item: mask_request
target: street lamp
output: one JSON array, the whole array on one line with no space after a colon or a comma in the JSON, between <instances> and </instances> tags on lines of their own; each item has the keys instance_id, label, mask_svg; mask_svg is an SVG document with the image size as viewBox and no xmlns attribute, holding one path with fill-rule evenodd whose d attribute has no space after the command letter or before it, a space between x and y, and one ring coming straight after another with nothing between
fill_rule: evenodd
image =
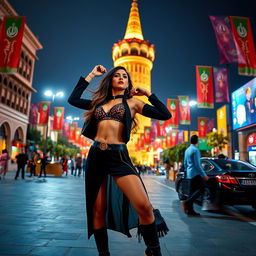
<instances>
[{"instance_id":1,"label":"street lamp","mask_svg":"<svg viewBox=\"0 0 256 256\"><path fill-rule=\"evenodd\" d=\"M198 102L194 100L190 100L192 101L189 101L189 106L192 107L196 105L197 103Z\"/></svg>"},{"instance_id":2,"label":"street lamp","mask_svg":"<svg viewBox=\"0 0 256 256\"><path fill-rule=\"evenodd\" d=\"M52 102L54 102L55 97L61 97L61 99L64 95L65 94L61 91L54 93L50 90L48 90L44 92L44 95L48 97L52 97Z\"/></svg>"},{"instance_id":3,"label":"street lamp","mask_svg":"<svg viewBox=\"0 0 256 256\"><path fill-rule=\"evenodd\" d=\"M72 122L74 121L78 121L81 119L78 117L67 116L66 119L67 120Z\"/></svg>"},{"instance_id":4,"label":"street lamp","mask_svg":"<svg viewBox=\"0 0 256 256\"><path fill-rule=\"evenodd\" d=\"M55 93L53 91L49 90L48 90L44 92L44 95L48 97L51 97L52 104L54 102L55 98L56 97L60 97L61 99L64 95L65 94L61 91L59 91ZM46 137L44 147L44 154L46 154L48 141L48 123L47 121L46 130Z\"/></svg>"}]
</instances>

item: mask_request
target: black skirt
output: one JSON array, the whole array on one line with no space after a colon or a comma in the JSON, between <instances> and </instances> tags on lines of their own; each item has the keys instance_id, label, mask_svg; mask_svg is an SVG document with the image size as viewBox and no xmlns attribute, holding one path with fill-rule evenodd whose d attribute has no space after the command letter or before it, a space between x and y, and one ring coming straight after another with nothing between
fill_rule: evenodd
<instances>
[{"instance_id":1,"label":"black skirt","mask_svg":"<svg viewBox=\"0 0 256 256\"><path fill-rule=\"evenodd\" d=\"M131 237L129 230L138 226L139 222L138 219L138 215L128 199L118 187L114 181L113 177L117 176L120 177L128 175L135 175L139 177L142 183L142 181L137 171L134 167L131 161L125 144L107 144L96 142L94 142L89 151L86 164L85 186L86 198L86 205L88 229L88 238L90 238L93 233L93 209L100 187L106 178L107 179L106 200L106 227L109 229L120 232L130 237Z\"/></svg>"}]
</instances>

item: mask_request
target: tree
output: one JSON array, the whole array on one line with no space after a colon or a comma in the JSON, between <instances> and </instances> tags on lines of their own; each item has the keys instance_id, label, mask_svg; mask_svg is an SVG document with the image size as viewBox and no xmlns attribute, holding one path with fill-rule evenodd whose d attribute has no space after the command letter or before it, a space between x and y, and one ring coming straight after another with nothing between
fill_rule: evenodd
<instances>
[{"instance_id":1,"label":"tree","mask_svg":"<svg viewBox=\"0 0 256 256\"><path fill-rule=\"evenodd\" d=\"M214 148L215 150L217 147L218 151L222 151L223 148L228 144L229 140L229 136L226 136L222 134L224 133L212 132L207 134L207 145Z\"/></svg>"},{"instance_id":2,"label":"tree","mask_svg":"<svg viewBox=\"0 0 256 256\"><path fill-rule=\"evenodd\" d=\"M27 140L29 145L36 144L34 145L38 145L40 143L41 139L41 135L40 131L36 130L38 129L33 129L33 127L29 125L28 124L27 135Z\"/></svg>"}]
</instances>

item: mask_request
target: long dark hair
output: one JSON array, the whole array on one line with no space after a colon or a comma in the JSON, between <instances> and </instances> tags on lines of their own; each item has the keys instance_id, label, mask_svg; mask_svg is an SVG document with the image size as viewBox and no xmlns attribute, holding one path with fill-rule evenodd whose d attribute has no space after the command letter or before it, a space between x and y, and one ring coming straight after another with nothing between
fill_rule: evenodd
<instances>
[{"instance_id":1,"label":"long dark hair","mask_svg":"<svg viewBox=\"0 0 256 256\"><path fill-rule=\"evenodd\" d=\"M84 116L85 118L85 122L89 122L89 121L92 117L96 107L101 103L106 102L110 99L111 99L112 93L112 79L116 72L121 69L125 71L127 73L128 79L128 88L126 88L124 94L126 98L127 99L132 97L130 93L133 87L130 75L125 68L121 66L117 66L110 70L106 75L101 81L96 91L92 92L92 100L91 107L89 111L85 112ZM132 128L133 130L136 126L136 121L134 118Z\"/></svg>"}]
</instances>

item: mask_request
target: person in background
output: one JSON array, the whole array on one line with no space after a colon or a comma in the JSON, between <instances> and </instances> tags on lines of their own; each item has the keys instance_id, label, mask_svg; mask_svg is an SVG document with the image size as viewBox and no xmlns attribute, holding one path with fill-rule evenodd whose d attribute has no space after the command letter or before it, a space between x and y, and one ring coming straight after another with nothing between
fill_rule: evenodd
<instances>
[{"instance_id":1,"label":"person in background","mask_svg":"<svg viewBox=\"0 0 256 256\"><path fill-rule=\"evenodd\" d=\"M24 150L22 150L21 153L19 153L16 157L17 165L17 169L15 177L15 179L16 181L19 176L20 172L21 169L21 176L23 180L25 177L25 167L27 163L28 159L27 153L26 155L24 152Z\"/></svg>"},{"instance_id":2,"label":"person in background","mask_svg":"<svg viewBox=\"0 0 256 256\"><path fill-rule=\"evenodd\" d=\"M8 165L9 155L7 149L3 149L5 150L2 150L2 154L0 156L0 180L2 177L3 174L3 178L4 178L8 170Z\"/></svg>"},{"instance_id":3,"label":"person in background","mask_svg":"<svg viewBox=\"0 0 256 256\"><path fill-rule=\"evenodd\" d=\"M78 172L78 176L80 177L82 169L82 157L79 155L78 155L75 160L76 165L75 170L74 176L76 176L77 170Z\"/></svg>"},{"instance_id":4,"label":"person in background","mask_svg":"<svg viewBox=\"0 0 256 256\"><path fill-rule=\"evenodd\" d=\"M43 171L44 173L44 177L46 177L46 167L49 162L48 160L48 156L44 153L43 152L43 157L41 159L41 164L40 173L38 177L41 178Z\"/></svg>"},{"instance_id":5,"label":"person in background","mask_svg":"<svg viewBox=\"0 0 256 256\"><path fill-rule=\"evenodd\" d=\"M209 178L203 169L201 165L201 162L200 157L201 157L200 152L197 146L198 144L198 137L197 135L193 135L190 140L191 144L186 150L185 152L184 163L184 167L186 171L186 178L189 179L190 185L190 192L188 198L185 200L181 201L183 209L183 210L187 216L199 216L200 214L194 211L193 204L197 198L205 192L205 187L206 187L205 183Z\"/></svg>"},{"instance_id":6,"label":"person in background","mask_svg":"<svg viewBox=\"0 0 256 256\"><path fill-rule=\"evenodd\" d=\"M87 160L84 156L82 163L83 175L84 176L85 176L86 168L86 164Z\"/></svg>"},{"instance_id":7,"label":"person in background","mask_svg":"<svg viewBox=\"0 0 256 256\"><path fill-rule=\"evenodd\" d=\"M70 159L70 163L71 175L73 175L75 167L74 160L71 156Z\"/></svg>"},{"instance_id":8,"label":"person in background","mask_svg":"<svg viewBox=\"0 0 256 256\"><path fill-rule=\"evenodd\" d=\"M68 161L66 157L64 155L61 159L62 168L63 172L61 173L64 173L65 171L67 177L68 171Z\"/></svg>"}]
</instances>

